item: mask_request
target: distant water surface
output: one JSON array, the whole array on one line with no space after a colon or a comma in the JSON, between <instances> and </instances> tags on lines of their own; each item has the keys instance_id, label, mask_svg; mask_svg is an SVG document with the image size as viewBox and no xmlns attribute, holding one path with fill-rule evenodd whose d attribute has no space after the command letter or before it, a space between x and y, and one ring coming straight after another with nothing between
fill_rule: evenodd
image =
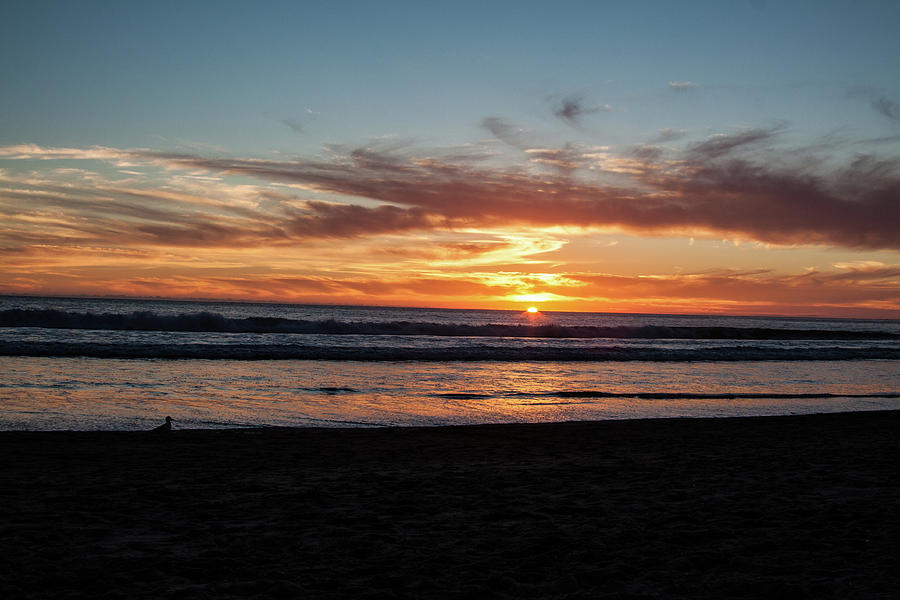
<instances>
[{"instance_id":1,"label":"distant water surface","mask_svg":"<svg viewBox=\"0 0 900 600\"><path fill-rule=\"evenodd\" d=\"M519 312L256 304L4 297L0 305L0 429L145 429L170 414L181 427L423 425L687 416L719 416L900 408L900 325L897 321L579 313L528 314Z\"/></svg>"}]
</instances>

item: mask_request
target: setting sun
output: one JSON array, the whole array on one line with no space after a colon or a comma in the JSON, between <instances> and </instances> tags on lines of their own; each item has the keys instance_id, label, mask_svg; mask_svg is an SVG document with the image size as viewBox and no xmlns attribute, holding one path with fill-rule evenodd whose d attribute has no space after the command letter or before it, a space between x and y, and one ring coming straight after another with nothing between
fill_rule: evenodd
<instances>
[{"instance_id":1,"label":"setting sun","mask_svg":"<svg viewBox=\"0 0 900 600\"><path fill-rule=\"evenodd\" d=\"M532 307L527 308L527 312L530 313L537 313L539 312L537 307L532 306Z\"/></svg>"}]
</instances>

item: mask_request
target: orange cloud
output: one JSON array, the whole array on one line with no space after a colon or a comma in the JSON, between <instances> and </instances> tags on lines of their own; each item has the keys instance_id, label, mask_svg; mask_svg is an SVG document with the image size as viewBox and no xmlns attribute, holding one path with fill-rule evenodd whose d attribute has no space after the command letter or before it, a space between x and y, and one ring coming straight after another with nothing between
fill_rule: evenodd
<instances>
[{"instance_id":1,"label":"orange cloud","mask_svg":"<svg viewBox=\"0 0 900 600\"><path fill-rule=\"evenodd\" d=\"M109 294L185 298L220 298L246 300L459 307L510 308L526 302L545 302L544 310L771 313L887 317L900 318L900 266L847 266L831 271L784 275L763 271L750 272L724 271L691 274L626 276L590 273L536 273L492 272L448 273L349 275L302 274L278 275L259 268L240 273L228 268L149 266L136 270L132 264L68 268L61 266L7 273L0 281L1 293Z\"/></svg>"},{"instance_id":2,"label":"orange cloud","mask_svg":"<svg viewBox=\"0 0 900 600\"><path fill-rule=\"evenodd\" d=\"M297 243L308 238L346 238L404 232L504 226L601 228L641 234L738 237L767 243L835 246L864 249L900 249L900 159L858 158L841 168L817 169L817 159L809 153L777 151L771 147L780 134L780 127L715 136L670 155L638 149L631 155L613 156L568 144L562 148L523 148L530 161L553 166L553 173L479 167L470 162L417 157L370 148L354 150L326 161L300 159L291 161L206 157L184 154L106 149L85 151L85 158L140 161L229 175L252 176L265 183L299 184L308 190L364 200L323 201L281 195L283 202L265 203L276 195L256 190L257 203L216 203L202 196L186 197L88 182L81 186L37 182L3 190L5 202L32 203L32 219L42 207L89 218L69 225L94 240L116 230L152 245L244 246ZM10 146L2 154L17 157L75 157L72 149L31 149L16 156ZM496 132L508 137L507 127Z\"/></svg>"},{"instance_id":3,"label":"orange cloud","mask_svg":"<svg viewBox=\"0 0 900 600\"><path fill-rule=\"evenodd\" d=\"M496 307L538 299L557 309L608 310L769 312L896 316L900 310L900 270L870 257L900 250L900 160L867 156L827 170L811 151L787 152L776 148L782 127L720 135L679 149L644 145L617 154L608 148L529 144L529 135L495 118L484 125L523 155L523 165L499 167L480 150L422 154L400 148L335 151L329 159L264 160L100 148L82 150L16 146L0 148L0 159L26 161L85 160L97 169L0 170L0 292L141 295L314 302ZM807 272L788 274L776 264L761 270L712 269L688 274L654 265L651 257L630 273L610 274L601 257L562 250L570 239L598 231L619 231L634 235L711 237L851 249ZM139 164L141 170L119 168Z\"/></svg>"}]
</instances>

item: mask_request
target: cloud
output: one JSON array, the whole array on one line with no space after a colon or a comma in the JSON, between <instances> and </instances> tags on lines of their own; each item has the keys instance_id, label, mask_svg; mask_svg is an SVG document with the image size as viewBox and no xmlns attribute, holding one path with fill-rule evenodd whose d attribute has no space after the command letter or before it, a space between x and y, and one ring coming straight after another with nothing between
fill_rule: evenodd
<instances>
[{"instance_id":1,"label":"cloud","mask_svg":"<svg viewBox=\"0 0 900 600\"><path fill-rule=\"evenodd\" d=\"M667 86L672 90L678 92L685 92L692 89L696 88L697 84L691 81L670 81Z\"/></svg>"},{"instance_id":2,"label":"cloud","mask_svg":"<svg viewBox=\"0 0 900 600\"><path fill-rule=\"evenodd\" d=\"M810 173L773 154L767 163L740 157L740 151L774 138L775 130L751 130L731 135L719 136L692 146L676 161L648 163L633 159L631 186L533 175L525 171L488 169L439 161L415 162L401 157L368 155L364 162L337 159L328 163L309 161L285 162L179 156L169 158L181 166L254 176L270 181L298 182L323 191L365 198L397 206L400 213L415 213L386 221L408 226L455 227L508 225L610 227L641 233L689 232L694 235L738 236L775 244L818 244L865 248L900 248L900 237L894 225L900 221L900 167L897 160L859 160L832 174ZM543 151L531 153L544 160L560 158ZM565 154L563 167L569 168L578 161ZM359 209L359 215L369 215L374 209Z\"/></svg>"},{"instance_id":3,"label":"cloud","mask_svg":"<svg viewBox=\"0 0 900 600\"><path fill-rule=\"evenodd\" d=\"M772 244L900 250L900 158L859 154L841 163L827 146L785 147L783 126L741 129L680 145L645 144L618 150L572 144L534 146L525 131L497 118L485 120L484 126L518 150L519 162L501 162L481 146L421 150L408 143L329 148L320 157L242 157L116 148L54 148L26 145L0 147L0 256L0 291L20 293L107 293L334 302L343 301L433 305L439 296L445 304L507 306L511 298L539 294L558 300L571 299L573 309L766 311L844 314L900 315L900 265L840 255L831 267L792 274L755 270L629 275L565 272L577 243L563 249L572 236L595 231L756 241ZM139 164L127 177L103 164L91 170L70 167L75 160ZM64 170L49 164L13 163L13 159L67 160ZM538 269L555 272L551 276L524 272Z\"/></svg>"},{"instance_id":4,"label":"cloud","mask_svg":"<svg viewBox=\"0 0 900 600\"><path fill-rule=\"evenodd\" d=\"M688 298L697 301L733 302L748 305L755 303L775 304L805 308L821 305L841 305L872 302L893 303L900 301L900 267L881 268L877 274L864 270L816 272L812 271L799 274L777 274L765 270L744 272L726 269L703 273L643 276L630 276L603 274L569 274L569 278L581 282L583 286L577 293L589 296L604 295L609 298L635 300L643 298L662 299Z\"/></svg>"},{"instance_id":5,"label":"cloud","mask_svg":"<svg viewBox=\"0 0 900 600\"><path fill-rule=\"evenodd\" d=\"M517 245L510 241L493 240L489 241L454 242L438 243L423 243L417 240L417 244L410 246L387 245L374 250L381 255L427 261L431 263L438 261L477 261L483 257L498 253L516 249Z\"/></svg>"},{"instance_id":6,"label":"cloud","mask_svg":"<svg viewBox=\"0 0 900 600\"><path fill-rule=\"evenodd\" d=\"M562 99L554 110L554 115L571 125L580 125L582 118L587 115L599 112L610 112L612 109L609 105L586 107L583 98L576 96L569 96Z\"/></svg>"},{"instance_id":7,"label":"cloud","mask_svg":"<svg viewBox=\"0 0 900 600\"><path fill-rule=\"evenodd\" d=\"M522 143L525 166L498 168L489 161L455 159L459 152L422 154L409 147L346 149L323 159L286 160L213 157L184 153L107 150L111 161L121 155L166 167L168 175L183 170L255 177L263 187L278 184L300 186L304 191L337 202L288 195L286 201L272 202L272 193L255 190L236 192L233 201L213 201L212 196L229 193L226 186L211 187L208 194L174 196L83 182L82 188L38 182L30 188L9 182L0 192L0 215L17 223L21 234L38 231L22 219L49 219L40 211L62 210L64 222L42 230L49 235L72 236L81 242L132 237L149 244L242 246L289 245L312 239L364 237L416 231L456 231L472 228L568 228L626 232L639 235L675 235L751 240L780 245L818 245L865 249L900 249L900 159L860 156L844 166L823 171L802 151L775 148L782 126L717 135L679 151L647 145L624 157L570 144L557 148L531 148ZM519 132L500 119L487 119L484 124L501 136L515 138ZM34 154L72 156L71 152L31 148ZM528 167L535 164L552 167L550 172Z\"/></svg>"},{"instance_id":8,"label":"cloud","mask_svg":"<svg viewBox=\"0 0 900 600\"><path fill-rule=\"evenodd\" d=\"M875 110L893 121L900 122L900 104L884 97L880 97L872 101L872 105Z\"/></svg>"},{"instance_id":9,"label":"cloud","mask_svg":"<svg viewBox=\"0 0 900 600\"><path fill-rule=\"evenodd\" d=\"M563 174L570 174L577 169L584 167L593 162L593 158L581 148L572 144L567 144L560 148L530 148L524 151L532 162L549 166L554 168Z\"/></svg>"},{"instance_id":10,"label":"cloud","mask_svg":"<svg viewBox=\"0 0 900 600\"><path fill-rule=\"evenodd\" d=\"M305 131L303 124L299 120L291 118L284 118L279 121L296 133L304 133Z\"/></svg>"},{"instance_id":11,"label":"cloud","mask_svg":"<svg viewBox=\"0 0 900 600\"><path fill-rule=\"evenodd\" d=\"M342 273L322 271L316 274L191 266L173 273L171 267L158 268L159 256L146 259L154 266L135 269L134 257L116 266L80 273L70 270L63 276L59 269L26 267L21 272L0 282L0 291L38 292L48 289L63 289L71 293L105 293L165 295L171 297L199 297L255 299L314 300L324 302L372 302L373 298L412 305L433 305L436 297L448 305L471 303L473 299L508 306L512 299L527 295L541 295L559 300L578 299L594 307L663 307L694 311L702 309L758 313L767 312L810 314L880 314L888 317L900 315L900 265L881 267L881 279L874 279L872 271L811 271L784 275L764 270L745 271L724 269L700 273L619 275L605 273L419 272ZM483 248L462 249L463 254L483 252Z\"/></svg>"},{"instance_id":12,"label":"cloud","mask_svg":"<svg viewBox=\"0 0 900 600\"><path fill-rule=\"evenodd\" d=\"M872 282L887 281L900 279L900 265L887 265L879 261L857 261L853 262L835 263L833 267L842 271L829 276L832 281L842 280L847 281L851 281L856 284Z\"/></svg>"},{"instance_id":13,"label":"cloud","mask_svg":"<svg viewBox=\"0 0 900 600\"><path fill-rule=\"evenodd\" d=\"M664 154L664 149L658 146L649 144L639 144L632 148L631 154L639 159L649 162L652 162L660 159Z\"/></svg>"},{"instance_id":14,"label":"cloud","mask_svg":"<svg viewBox=\"0 0 900 600\"><path fill-rule=\"evenodd\" d=\"M404 208L388 205L373 207L321 202L308 202L306 211L287 219L283 224L290 235L298 238L315 237L327 237L344 238L402 232L417 229L431 229L440 227L440 219L417 207Z\"/></svg>"},{"instance_id":15,"label":"cloud","mask_svg":"<svg viewBox=\"0 0 900 600\"><path fill-rule=\"evenodd\" d=\"M847 96L850 98L860 98L868 101L873 109L884 117L896 122L900 122L900 104L884 95L884 91L874 87L866 86L855 86L847 89ZM892 135L868 140L859 140L859 143L880 143L896 141L897 135Z\"/></svg>"},{"instance_id":16,"label":"cloud","mask_svg":"<svg viewBox=\"0 0 900 600\"><path fill-rule=\"evenodd\" d=\"M696 143L689 147L689 151L695 160L713 160L742 149L773 140L784 127L780 125L769 129L749 129L733 134L717 134L702 142Z\"/></svg>"},{"instance_id":17,"label":"cloud","mask_svg":"<svg viewBox=\"0 0 900 600\"><path fill-rule=\"evenodd\" d=\"M529 144L524 130L515 126L500 118L496 117L487 117L480 124L499 140L511 146L521 149L527 148Z\"/></svg>"},{"instance_id":18,"label":"cloud","mask_svg":"<svg viewBox=\"0 0 900 600\"><path fill-rule=\"evenodd\" d=\"M684 138L687 134L687 130L681 129L664 128L659 130L659 135L655 139L655 141L661 143L675 141Z\"/></svg>"},{"instance_id":19,"label":"cloud","mask_svg":"<svg viewBox=\"0 0 900 600\"><path fill-rule=\"evenodd\" d=\"M97 146L93 146L85 149L77 148L48 148L33 144L19 144L0 147L0 158L6 159L23 160L28 159L51 160L69 159L80 160L93 160L116 161L126 160L133 157L133 151Z\"/></svg>"}]
</instances>

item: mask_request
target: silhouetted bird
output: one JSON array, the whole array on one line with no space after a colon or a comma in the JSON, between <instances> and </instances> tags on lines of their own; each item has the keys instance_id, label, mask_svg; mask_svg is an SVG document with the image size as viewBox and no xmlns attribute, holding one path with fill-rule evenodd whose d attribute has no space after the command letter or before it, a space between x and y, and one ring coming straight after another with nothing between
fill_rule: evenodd
<instances>
[{"instance_id":1,"label":"silhouetted bird","mask_svg":"<svg viewBox=\"0 0 900 600\"><path fill-rule=\"evenodd\" d=\"M169 416L166 416L165 423L155 428L151 431L158 432L164 432L172 430L172 423L173 419Z\"/></svg>"}]
</instances>

